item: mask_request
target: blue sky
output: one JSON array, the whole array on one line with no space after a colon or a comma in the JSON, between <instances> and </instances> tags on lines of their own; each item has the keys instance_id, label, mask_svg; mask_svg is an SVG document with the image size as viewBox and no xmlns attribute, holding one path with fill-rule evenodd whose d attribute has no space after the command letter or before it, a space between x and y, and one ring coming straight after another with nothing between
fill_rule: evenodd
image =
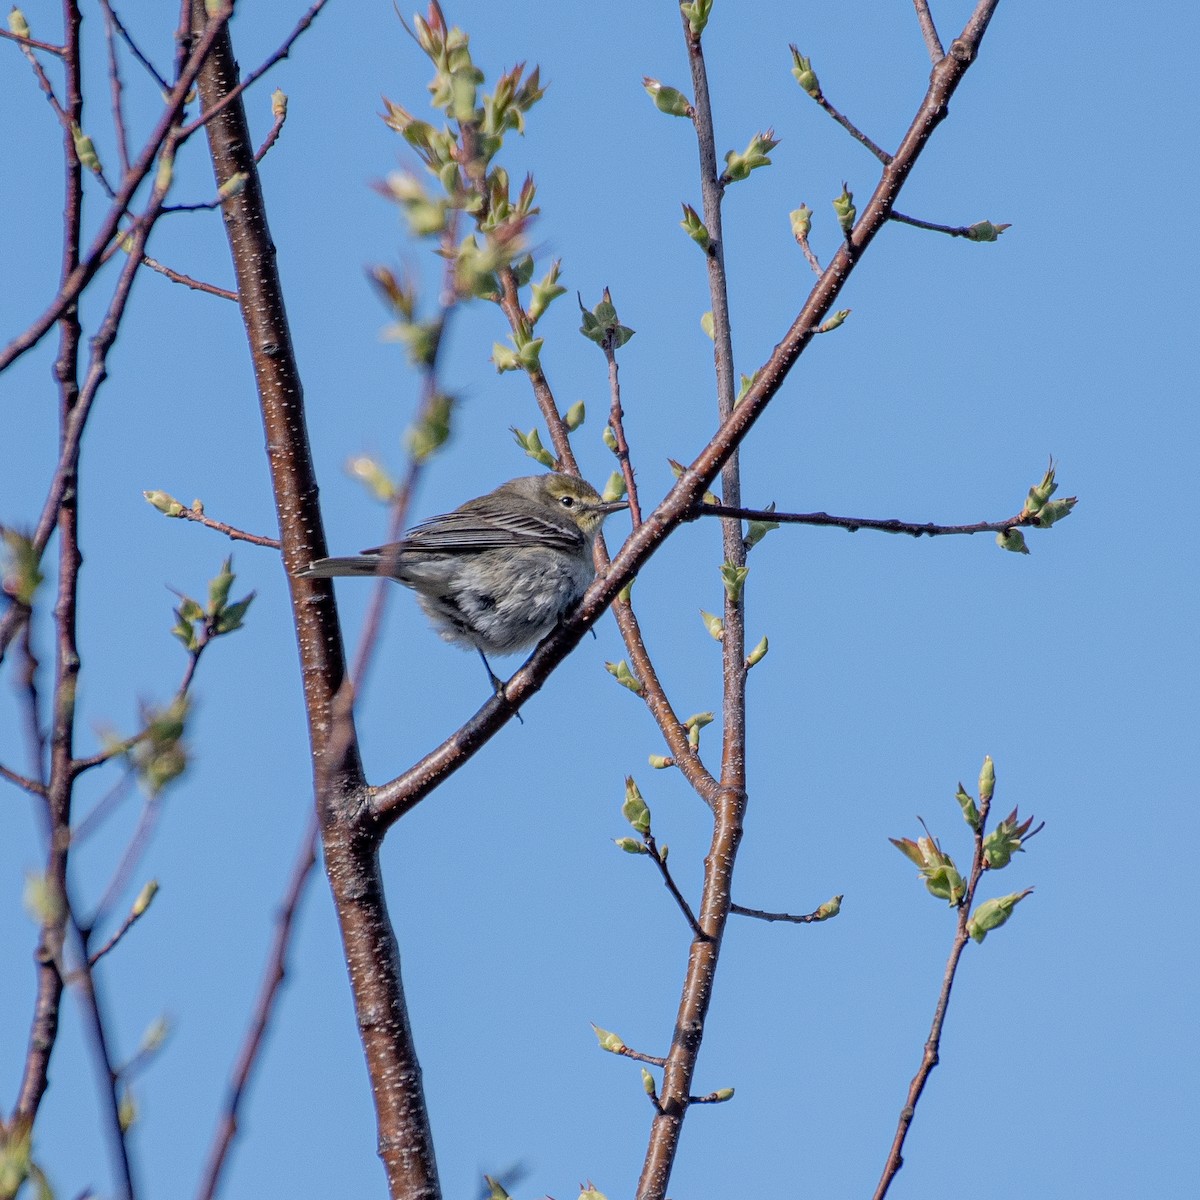
<instances>
[{"instance_id":1,"label":"blue sky","mask_svg":"<svg viewBox=\"0 0 1200 1200\"><path fill-rule=\"evenodd\" d=\"M811 929L730 922L697 1087L737 1087L734 1102L690 1113L671 1194L856 1197L873 1190L926 1034L953 924L886 839L918 832L919 813L954 854L968 853L953 790L995 757L998 812L1035 813L1048 827L986 894L1037 887L1007 927L965 953L941 1052L893 1196L969 1186L974 1197L1175 1195L1190 1171L1197 1108L1191 822L1196 750L1196 240L1192 6L1005 6L898 207L945 223L1012 222L998 245L975 245L895 225L878 238L840 300L854 315L808 351L744 448L745 501L804 511L954 522L1010 516L1053 454L1077 512L1016 557L985 538L918 540L805 528L776 531L751 556L747 633L772 645L750 680L750 807L734 898L746 905L803 911L844 892L842 916ZM687 929L647 863L616 851L624 774L639 780L683 888L697 895L708 813L677 776L644 765L663 745L646 711L602 669L624 652L607 616L522 715L387 838L384 863L446 1195L470 1196L481 1173L526 1164L516 1195L568 1197L588 1177L612 1198L633 1194L651 1115L634 1064L597 1052L589 1020L651 1054L667 1048L687 949ZM542 211L534 236L545 257L562 256L568 294L546 316L543 360L562 406L584 398L592 415L575 440L584 471L601 484L613 465L600 439L607 387L602 355L576 333L575 289L593 303L607 285L636 336L621 354L624 406L643 499L656 499L710 434L714 407L702 256L678 228L680 202L699 203L692 132L649 104L643 74L686 89L687 68L674 5L451 5L489 76L519 60L540 63L550 88L509 157L511 175L535 171ZM197 680L192 770L172 792L135 887L152 874L163 891L104 972L121 1053L163 1012L174 1033L136 1087L142 1118L133 1139L147 1196L194 1190L311 799L296 655L281 567L270 551L235 547L236 590L257 589L246 630L212 648ZM159 517L140 492L159 487L245 529L276 532L248 357L235 307L143 275L89 431L82 475L84 730L133 727L139 699L165 699L183 671L166 586L198 594L230 548L217 534ZM378 542L386 517L342 469L360 451L397 465L417 388L363 274L373 262L426 266L372 182L409 159L377 117L382 93L416 111L429 70L387 3L334 4L248 102L256 135L268 129L271 86L290 94L289 122L262 171L302 374L331 547L348 552ZM923 93L929 65L910 4L855 3L822 11L717 2L706 39L721 151L775 126L774 166L729 189L725 209L737 369L753 371L783 334L813 279L789 233L787 212L807 201L822 258L837 244L831 202L844 181L865 201L877 164L794 85L787 42L811 55L827 95L883 146L895 146ZM372 1113L328 891L318 875L303 907L286 994L246 1111L227 1196L382 1195ZM386 780L450 732L485 700L478 662L438 641L409 596L398 592L359 718L369 775ZM7 341L52 295L61 199L54 122L16 48L0 45L7 236L0 326ZM539 422L526 382L489 366L500 314L478 305L454 324L444 381L464 399L453 441L424 477L414 516L433 515L532 468L507 431ZM649 645L680 711L717 707L720 657L696 613L720 604L718 529L693 524L653 558L634 590ZM20 906L25 873L41 858L33 810L9 788L0 803L0 1079L6 1108L16 1090L31 1000L34 927ZM0 522L32 524L55 457L49 342L0 379ZM110 1185L76 1007L70 1005L36 1149L61 1196ZM210 214L164 220L149 250L173 267L230 287L232 275L219 219ZM246 5L233 24L244 69L275 49L300 9ZM132 801L78 856L76 887L95 897L137 817ZM0 761L26 765L10 673L0 689ZM177 200L208 198L212 180L198 142L180 167ZM111 162L102 55L91 60L93 137ZM371 589L347 580L338 593L352 647ZM170 29L131 11L128 19L165 66ZM143 133L156 96L129 67L128 90ZM34 35L57 36L57 5L26 6ZM934 5L945 40L970 9L957 2Z\"/></svg>"}]
</instances>

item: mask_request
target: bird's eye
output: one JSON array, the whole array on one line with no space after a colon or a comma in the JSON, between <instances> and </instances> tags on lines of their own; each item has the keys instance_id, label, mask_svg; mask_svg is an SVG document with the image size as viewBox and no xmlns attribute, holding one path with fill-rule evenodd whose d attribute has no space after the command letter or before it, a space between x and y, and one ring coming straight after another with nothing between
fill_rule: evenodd
<instances>
[{"instance_id":1,"label":"bird's eye","mask_svg":"<svg viewBox=\"0 0 1200 1200\"><path fill-rule=\"evenodd\" d=\"M564 508L570 508L574 506L574 498L568 494L560 498L560 502Z\"/></svg>"}]
</instances>

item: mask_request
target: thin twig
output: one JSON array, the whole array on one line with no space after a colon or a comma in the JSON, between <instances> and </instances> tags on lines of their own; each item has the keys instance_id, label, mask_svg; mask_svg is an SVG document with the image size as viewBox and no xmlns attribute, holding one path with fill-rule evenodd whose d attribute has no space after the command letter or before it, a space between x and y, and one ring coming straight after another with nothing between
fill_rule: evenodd
<instances>
[{"instance_id":1,"label":"thin twig","mask_svg":"<svg viewBox=\"0 0 1200 1200\"><path fill-rule=\"evenodd\" d=\"M784 912L771 912L750 908L734 903L729 906L732 913L769 922L781 921L799 924L818 923L825 919L821 914L822 906L811 913L802 915L797 915ZM840 902L842 895L835 898Z\"/></svg>"},{"instance_id":2,"label":"thin twig","mask_svg":"<svg viewBox=\"0 0 1200 1200\"><path fill-rule=\"evenodd\" d=\"M123 108L123 90L116 48L116 19L109 0L100 0L105 18L105 37L107 51L113 121L121 170L123 175L128 172L130 165L128 149L127 132Z\"/></svg>"},{"instance_id":3,"label":"thin twig","mask_svg":"<svg viewBox=\"0 0 1200 1200\"><path fill-rule=\"evenodd\" d=\"M885 165L891 162L893 156L886 152L858 128L826 99L823 92L814 97L824 111L829 115Z\"/></svg>"},{"instance_id":4,"label":"thin twig","mask_svg":"<svg viewBox=\"0 0 1200 1200\"><path fill-rule=\"evenodd\" d=\"M935 66L946 56L943 48L932 17L927 0L913 0L921 29L932 62Z\"/></svg>"},{"instance_id":5,"label":"thin twig","mask_svg":"<svg viewBox=\"0 0 1200 1200\"><path fill-rule=\"evenodd\" d=\"M173 282L217 297L236 302L238 295L234 292L196 279L183 273L177 272L147 255L142 255L142 264L163 275ZM242 535L237 531L230 532L222 527L221 532L229 532L229 536L266 545L273 544L278 549L278 542L271 539L257 539L255 535ZM213 523L212 527L217 528L220 523Z\"/></svg>"},{"instance_id":6,"label":"thin twig","mask_svg":"<svg viewBox=\"0 0 1200 1200\"><path fill-rule=\"evenodd\" d=\"M257 68L248 74L223 97L183 129L182 139L189 137L231 103L282 59L288 57L294 43L309 27L329 0L317 0L300 19L278 49Z\"/></svg>"},{"instance_id":7,"label":"thin twig","mask_svg":"<svg viewBox=\"0 0 1200 1200\"><path fill-rule=\"evenodd\" d=\"M176 122L208 53L232 13L232 7L225 7L210 18L186 61L179 79L167 97L160 117L134 165L122 180L115 199L101 223L88 250L68 276L61 281L58 292L46 310L0 352L0 373L39 343L42 338L71 307L98 271L132 199L169 141L173 148L179 140ZM161 196L142 217L140 221L153 223L161 207Z\"/></svg>"},{"instance_id":8,"label":"thin twig","mask_svg":"<svg viewBox=\"0 0 1200 1200\"><path fill-rule=\"evenodd\" d=\"M211 1200L216 1195L222 1172L238 1130L240 1109L253 1072L259 1061L265 1038L286 974L287 959L298 909L315 865L318 824L315 814L310 821L300 852L293 866L288 886L277 912L274 937L264 970L258 1000L235 1066L224 1106L197 1194L197 1200Z\"/></svg>"},{"instance_id":9,"label":"thin twig","mask_svg":"<svg viewBox=\"0 0 1200 1200\"><path fill-rule=\"evenodd\" d=\"M733 517L748 520L840 528L853 532L864 529L916 537L927 536L969 535L991 532L1002 532L1020 527L1038 527L1039 516L1024 511L1012 517L999 521L957 525L906 522L896 519L878 519L834 516L823 512L805 513L791 513L703 503L694 508L688 519L693 520L703 516Z\"/></svg>"},{"instance_id":10,"label":"thin twig","mask_svg":"<svg viewBox=\"0 0 1200 1200\"><path fill-rule=\"evenodd\" d=\"M810 267L819 279L823 273L823 269L817 257L811 247L807 233L794 235Z\"/></svg>"},{"instance_id":11,"label":"thin twig","mask_svg":"<svg viewBox=\"0 0 1200 1200\"><path fill-rule=\"evenodd\" d=\"M670 872L666 858L660 850L652 834L648 833L644 837L644 842L648 855L657 867L665 884L691 928L694 937L701 941L707 941L708 937L702 929L685 897L681 893Z\"/></svg>"},{"instance_id":12,"label":"thin twig","mask_svg":"<svg viewBox=\"0 0 1200 1200\"><path fill-rule=\"evenodd\" d=\"M889 215L891 220L913 226L921 229L943 233L953 237L964 237L976 241L975 234L977 226L951 226L927 221L902 214L893 210ZM1000 233L1012 226L1006 223L994 225L995 232Z\"/></svg>"},{"instance_id":13,"label":"thin twig","mask_svg":"<svg viewBox=\"0 0 1200 1200\"><path fill-rule=\"evenodd\" d=\"M633 529L641 525L642 519L636 481L630 458L629 447L624 433L619 377L619 370L615 348L610 337L601 346L607 360L610 391L610 408L608 420L616 445L616 454L625 483Z\"/></svg>"},{"instance_id":14,"label":"thin twig","mask_svg":"<svg viewBox=\"0 0 1200 1200\"><path fill-rule=\"evenodd\" d=\"M21 639L22 663L20 678L26 729L29 746L30 761L33 765L33 777L42 788L44 794L46 782L46 764L45 759L46 741L41 724L41 709L38 690L38 674L39 664L32 643L32 620L30 615L24 622Z\"/></svg>"},{"instance_id":15,"label":"thin twig","mask_svg":"<svg viewBox=\"0 0 1200 1200\"><path fill-rule=\"evenodd\" d=\"M281 546L280 540L263 535L254 534L209 517L191 508L185 508L177 516L181 519L192 521L222 534L236 541L243 541L266 548L279 550ZM220 293L234 301L238 300L237 293Z\"/></svg>"},{"instance_id":16,"label":"thin twig","mask_svg":"<svg viewBox=\"0 0 1200 1200\"><path fill-rule=\"evenodd\" d=\"M24 776L0 763L0 776L11 783L31 794L44 798L47 793L46 785L34 779Z\"/></svg>"},{"instance_id":17,"label":"thin twig","mask_svg":"<svg viewBox=\"0 0 1200 1200\"><path fill-rule=\"evenodd\" d=\"M641 1062L661 1068L665 1066L667 1060L663 1057L645 1054L634 1050L627 1046L623 1046L610 1052Z\"/></svg>"},{"instance_id":18,"label":"thin twig","mask_svg":"<svg viewBox=\"0 0 1200 1200\"><path fill-rule=\"evenodd\" d=\"M130 34L117 13L106 3L105 7L110 11L117 31L135 58L149 74L163 93L171 92L171 86L148 58L141 50Z\"/></svg>"},{"instance_id":19,"label":"thin twig","mask_svg":"<svg viewBox=\"0 0 1200 1200\"><path fill-rule=\"evenodd\" d=\"M254 159L256 164L260 164L266 155L274 145L279 137L286 119L286 110L281 114L276 116L271 129L255 154Z\"/></svg>"},{"instance_id":20,"label":"thin twig","mask_svg":"<svg viewBox=\"0 0 1200 1200\"><path fill-rule=\"evenodd\" d=\"M972 866L965 892L958 911L954 937L944 973L928 1039L925 1044L920 1066L910 1084L905 1103L899 1117L897 1130L880 1180L872 1200L883 1200L903 1163L903 1147L918 1104L931 1072L938 1062L941 1035L955 977L963 951L969 940L968 927L975 892L986 867L984 852L984 835L991 801L990 797L982 796L978 808L978 823L974 836L974 850Z\"/></svg>"},{"instance_id":21,"label":"thin twig","mask_svg":"<svg viewBox=\"0 0 1200 1200\"><path fill-rule=\"evenodd\" d=\"M6 29L0 28L0 37L13 42L26 49L36 49L62 58L66 56L66 49L62 46L32 38L18 35Z\"/></svg>"},{"instance_id":22,"label":"thin twig","mask_svg":"<svg viewBox=\"0 0 1200 1200\"><path fill-rule=\"evenodd\" d=\"M98 949L90 953L89 964L94 967L99 960L114 949L134 925L148 910L148 906L138 906L134 905L130 910L121 924L108 940Z\"/></svg>"}]
</instances>

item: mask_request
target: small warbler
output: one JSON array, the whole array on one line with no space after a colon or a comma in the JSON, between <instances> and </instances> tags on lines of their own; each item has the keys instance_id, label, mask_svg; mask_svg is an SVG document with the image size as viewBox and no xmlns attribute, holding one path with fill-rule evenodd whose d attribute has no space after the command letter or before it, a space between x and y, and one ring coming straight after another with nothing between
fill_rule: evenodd
<instances>
[{"instance_id":1,"label":"small warbler","mask_svg":"<svg viewBox=\"0 0 1200 1200\"><path fill-rule=\"evenodd\" d=\"M513 654L537 643L577 604L595 575L592 545L606 516L628 506L625 501L605 502L590 484L558 472L513 479L450 512L421 522L400 541L364 551L361 556L324 558L297 573L300 577L387 576L409 587L443 639L478 650L495 689L502 687L485 656Z\"/></svg>"}]
</instances>

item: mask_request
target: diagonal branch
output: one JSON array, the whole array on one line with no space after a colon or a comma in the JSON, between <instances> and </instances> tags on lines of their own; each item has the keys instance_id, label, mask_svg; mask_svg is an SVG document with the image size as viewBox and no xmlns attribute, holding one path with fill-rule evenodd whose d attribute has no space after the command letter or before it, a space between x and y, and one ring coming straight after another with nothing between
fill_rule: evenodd
<instances>
[{"instance_id":1,"label":"diagonal branch","mask_svg":"<svg viewBox=\"0 0 1200 1200\"><path fill-rule=\"evenodd\" d=\"M934 131L947 114L949 103L971 64L999 0L981 0L960 37L932 73L926 93L892 162L882 169L881 178L847 242L839 248L785 334L757 374L754 383L654 511L649 513L590 587L577 608L539 646L505 686L505 698L493 698L451 736L398 777L370 790L370 805L379 818L390 824L469 760L546 681L551 672L579 642L631 578L641 570L666 538L697 506L716 475L765 410L833 306L863 253L888 221L891 208ZM541 407L545 379L530 375Z\"/></svg>"}]
</instances>

